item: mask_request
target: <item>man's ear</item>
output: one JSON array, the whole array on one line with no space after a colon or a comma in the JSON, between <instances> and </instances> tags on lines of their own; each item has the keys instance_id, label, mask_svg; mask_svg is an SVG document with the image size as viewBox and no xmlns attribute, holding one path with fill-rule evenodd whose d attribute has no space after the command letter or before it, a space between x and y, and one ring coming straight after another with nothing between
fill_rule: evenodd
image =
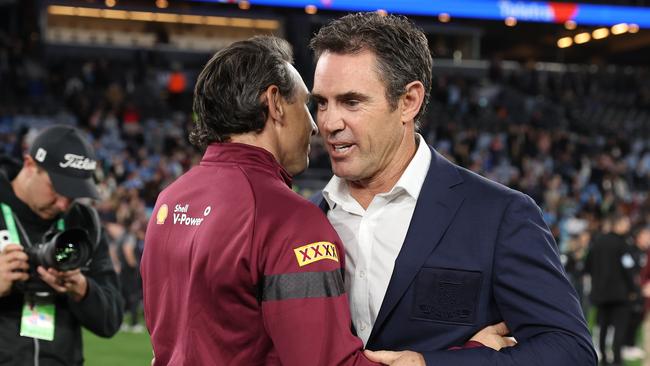
<instances>
[{"instance_id":1,"label":"man's ear","mask_svg":"<svg viewBox=\"0 0 650 366\"><path fill-rule=\"evenodd\" d=\"M23 168L34 167L36 167L36 163L32 157L28 154L24 154L23 157Z\"/></svg>"},{"instance_id":2,"label":"man's ear","mask_svg":"<svg viewBox=\"0 0 650 366\"><path fill-rule=\"evenodd\" d=\"M30 175L37 173L39 168L35 160L28 154L24 154L23 157L23 165L21 169L23 171L25 171L25 174Z\"/></svg>"},{"instance_id":3,"label":"man's ear","mask_svg":"<svg viewBox=\"0 0 650 366\"><path fill-rule=\"evenodd\" d=\"M264 93L267 102L268 108L268 115L271 120L275 123L281 123L283 120L283 115L284 117L282 102L283 98L280 93L279 88L275 85L270 85Z\"/></svg>"},{"instance_id":4,"label":"man's ear","mask_svg":"<svg viewBox=\"0 0 650 366\"><path fill-rule=\"evenodd\" d=\"M414 81L406 85L405 90L405 94L401 98L401 102L403 106L402 110L402 114L401 118L404 123L414 120L421 108L425 95L425 89L423 84L419 81Z\"/></svg>"}]
</instances>

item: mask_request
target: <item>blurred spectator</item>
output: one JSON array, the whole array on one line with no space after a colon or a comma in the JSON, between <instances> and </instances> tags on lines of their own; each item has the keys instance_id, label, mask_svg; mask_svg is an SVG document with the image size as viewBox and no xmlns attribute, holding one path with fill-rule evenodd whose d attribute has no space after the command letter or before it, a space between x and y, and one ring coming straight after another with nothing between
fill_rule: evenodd
<instances>
[{"instance_id":1,"label":"blurred spectator","mask_svg":"<svg viewBox=\"0 0 650 366\"><path fill-rule=\"evenodd\" d=\"M577 293L584 312L587 313L588 305L587 296L585 286L585 264L586 256L591 238L589 231L585 230L578 233L572 233L569 242L566 254L562 257L565 262L565 267L567 274Z\"/></svg>"},{"instance_id":2,"label":"blurred spectator","mask_svg":"<svg viewBox=\"0 0 650 366\"><path fill-rule=\"evenodd\" d=\"M650 355L650 265L650 261L646 261L646 263L641 272L640 277L642 293L645 300L644 307L645 313L642 330L643 330L642 336L643 340L643 348L646 356L643 365L646 366L650 366L650 357L647 356ZM646 255L648 255L649 251L646 251Z\"/></svg>"},{"instance_id":3,"label":"blurred spectator","mask_svg":"<svg viewBox=\"0 0 650 366\"><path fill-rule=\"evenodd\" d=\"M634 292L630 307L630 314L628 322L628 326L622 351L623 358L627 360L643 359L646 353L640 348L636 346L636 340L637 334L643 320L645 311L644 312L645 299L642 293L641 272L647 263L647 250L650 249L650 228L643 226L635 230L634 235L634 244L629 247L629 255L633 262L632 267L628 269L634 281Z\"/></svg>"},{"instance_id":4,"label":"blurred spectator","mask_svg":"<svg viewBox=\"0 0 650 366\"><path fill-rule=\"evenodd\" d=\"M592 289L591 294L591 302L597 307L597 321L599 328L599 345L601 357L604 363L608 364L608 354L606 344L607 335L612 326L614 332L612 349L613 357L613 365L622 366L622 358L621 349L625 340L629 317L629 302L634 294L634 288L633 281L628 270L632 268L634 264L629 254L629 249L626 241L630 228L630 219L624 215L616 215L612 221L612 232L595 237L586 260L586 270L591 276Z\"/></svg>"}]
</instances>

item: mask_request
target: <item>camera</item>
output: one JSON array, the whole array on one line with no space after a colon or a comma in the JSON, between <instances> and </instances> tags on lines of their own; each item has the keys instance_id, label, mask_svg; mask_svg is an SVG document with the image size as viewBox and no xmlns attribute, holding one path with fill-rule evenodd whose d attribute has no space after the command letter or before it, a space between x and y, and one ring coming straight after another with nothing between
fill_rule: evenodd
<instances>
[{"instance_id":1,"label":"camera","mask_svg":"<svg viewBox=\"0 0 650 366\"><path fill-rule=\"evenodd\" d=\"M79 268L86 264L92 253L92 246L87 233L83 229L75 228L54 233L46 238L46 242L34 245L25 250L29 257L30 267L35 269L38 265L47 268L53 268L59 271L67 271Z\"/></svg>"},{"instance_id":2,"label":"camera","mask_svg":"<svg viewBox=\"0 0 650 366\"><path fill-rule=\"evenodd\" d=\"M90 240L86 231L79 228L66 229L67 230L50 233L45 236L44 242L33 245L24 249L29 258L30 274L30 279L23 283L18 284L19 289L27 293L51 292L53 290L49 286L40 279L36 270L39 265L45 268L53 268L59 271L68 271L84 267L90 259L94 250L94 246Z\"/></svg>"}]
</instances>

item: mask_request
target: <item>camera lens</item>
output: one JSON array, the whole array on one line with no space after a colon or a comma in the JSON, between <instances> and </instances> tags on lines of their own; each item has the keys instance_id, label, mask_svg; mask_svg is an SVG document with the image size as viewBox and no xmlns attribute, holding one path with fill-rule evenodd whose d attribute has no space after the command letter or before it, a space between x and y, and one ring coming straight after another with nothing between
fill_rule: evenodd
<instances>
[{"instance_id":1,"label":"camera lens","mask_svg":"<svg viewBox=\"0 0 650 366\"><path fill-rule=\"evenodd\" d=\"M55 261L61 266L70 263L74 263L79 261L80 249L78 248L78 244L70 242L61 242L56 245L54 256Z\"/></svg>"}]
</instances>

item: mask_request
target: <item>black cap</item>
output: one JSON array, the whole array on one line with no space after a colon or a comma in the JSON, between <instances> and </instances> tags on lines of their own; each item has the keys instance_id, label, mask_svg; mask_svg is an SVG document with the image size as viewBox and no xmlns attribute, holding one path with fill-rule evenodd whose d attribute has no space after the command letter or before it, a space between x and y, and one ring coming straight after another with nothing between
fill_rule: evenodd
<instances>
[{"instance_id":1,"label":"black cap","mask_svg":"<svg viewBox=\"0 0 650 366\"><path fill-rule=\"evenodd\" d=\"M93 179L93 173L97 165L94 151L90 144L83 138L79 130L70 126L56 125L45 129L38 134L31 145L29 153L39 166L47 172L57 193L69 198L89 197L98 200L99 196Z\"/></svg>"}]
</instances>

